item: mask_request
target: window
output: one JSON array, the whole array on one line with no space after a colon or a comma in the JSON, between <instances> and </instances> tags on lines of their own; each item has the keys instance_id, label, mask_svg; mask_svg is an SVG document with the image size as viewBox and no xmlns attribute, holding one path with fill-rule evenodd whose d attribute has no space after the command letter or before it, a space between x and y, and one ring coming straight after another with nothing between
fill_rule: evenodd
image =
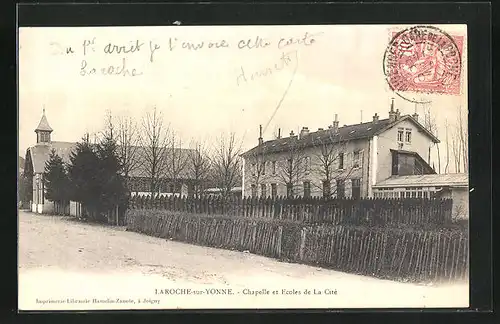
<instances>
[{"instance_id":1,"label":"window","mask_svg":"<svg viewBox=\"0 0 500 324\"><path fill-rule=\"evenodd\" d=\"M262 198L266 198L267 196L267 188L266 184L261 184L261 196Z\"/></svg>"},{"instance_id":2,"label":"window","mask_svg":"<svg viewBox=\"0 0 500 324\"><path fill-rule=\"evenodd\" d=\"M339 162L339 169L344 169L344 153L339 153L339 158L338 156Z\"/></svg>"},{"instance_id":3,"label":"window","mask_svg":"<svg viewBox=\"0 0 500 324\"><path fill-rule=\"evenodd\" d=\"M399 142L403 142L404 129L402 128L398 128L397 141Z\"/></svg>"},{"instance_id":4,"label":"window","mask_svg":"<svg viewBox=\"0 0 500 324\"><path fill-rule=\"evenodd\" d=\"M304 181L303 184L304 194L304 198L309 198L311 197L311 193L310 182L308 181Z\"/></svg>"},{"instance_id":5,"label":"window","mask_svg":"<svg viewBox=\"0 0 500 324\"><path fill-rule=\"evenodd\" d=\"M293 184L291 183L287 183L287 197L289 198L293 198Z\"/></svg>"},{"instance_id":6,"label":"window","mask_svg":"<svg viewBox=\"0 0 500 324\"><path fill-rule=\"evenodd\" d=\"M49 133L45 132L42 132L38 133L38 142L39 142L43 143L48 142L50 141L50 137Z\"/></svg>"},{"instance_id":7,"label":"window","mask_svg":"<svg viewBox=\"0 0 500 324\"><path fill-rule=\"evenodd\" d=\"M275 174L276 174L276 161L272 161L272 173Z\"/></svg>"},{"instance_id":8,"label":"window","mask_svg":"<svg viewBox=\"0 0 500 324\"><path fill-rule=\"evenodd\" d=\"M252 198L255 198L257 195L257 188L255 184L252 184L251 187L251 194Z\"/></svg>"},{"instance_id":9,"label":"window","mask_svg":"<svg viewBox=\"0 0 500 324\"><path fill-rule=\"evenodd\" d=\"M408 129L407 127L405 134L405 142L407 143L411 143L411 129Z\"/></svg>"},{"instance_id":10,"label":"window","mask_svg":"<svg viewBox=\"0 0 500 324\"><path fill-rule=\"evenodd\" d=\"M399 171L399 157L396 151L393 151L392 154L392 166L391 175L398 175Z\"/></svg>"},{"instance_id":11,"label":"window","mask_svg":"<svg viewBox=\"0 0 500 324\"><path fill-rule=\"evenodd\" d=\"M271 194L273 199L277 197L277 185L276 183L272 183L271 186Z\"/></svg>"},{"instance_id":12,"label":"window","mask_svg":"<svg viewBox=\"0 0 500 324\"><path fill-rule=\"evenodd\" d=\"M340 198L344 198L345 196L345 181L343 180L337 180L336 185L337 183L337 197Z\"/></svg>"},{"instance_id":13,"label":"window","mask_svg":"<svg viewBox=\"0 0 500 324\"><path fill-rule=\"evenodd\" d=\"M360 179L352 179L352 198L357 199L361 198L360 197Z\"/></svg>"},{"instance_id":14,"label":"window","mask_svg":"<svg viewBox=\"0 0 500 324\"><path fill-rule=\"evenodd\" d=\"M253 162L251 166L252 168L252 176L255 176L256 174L256 164L254 163Z\"/></svg>"},{"instance_id":15,"label":"window","mask_svg":"<svg viewBox=\"0 0 500 324\"><path fill-rule=\"evenodd\" d=\"M310 157L305 157L305 171L310 171Z\"/></svg>"},{"instance_id":16,"label":"window","mask_svg":"<svg viewBox=\"0 0 500 324\"><path fill-rule=\"evenodd\" d=\"M266 167L266 162L264 162L266 161L262 162L261 167L261 174L264 175L265 175Z\"/></svg>"},{"instance_id":17,"label":"window","mask_svg":"<svg viewBox=\"0 0 500 324\"><path fill-rule=\"evenodd\" d=\"M360 151L354 151L353 156L353 166L354 168L358 168L360 165Z\"/></svg>"},{"instance_id":18,"label":"window","mask_svg":"<svg viewBox=\"0 0 500 324\"><path fill-rule=\"evenodd\" d=\"M330 181L326 180L324 181L323 182L323 197L328 198L326 197L330 197L331 193L331 185Z\"/></svg>"}]
</instances>

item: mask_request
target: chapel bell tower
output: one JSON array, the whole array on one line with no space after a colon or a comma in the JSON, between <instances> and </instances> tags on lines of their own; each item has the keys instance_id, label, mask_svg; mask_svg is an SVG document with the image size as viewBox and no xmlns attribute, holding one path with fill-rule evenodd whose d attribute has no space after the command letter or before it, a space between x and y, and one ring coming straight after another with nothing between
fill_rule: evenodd
<instances>
[{"instance_id":1,"label":"chapel bell tower","mask_svg":"<svg viewBox=\"0 0 500 324\"><path fill-rule=\"evenodd\" d=\"M37 144L48 144L52 141L50 137L53 130L49 125L47 119L45 115L45 108L43 108L43 114L38 126L35 130L35 132L37 135Z\"/></svg>"}]
</instances>

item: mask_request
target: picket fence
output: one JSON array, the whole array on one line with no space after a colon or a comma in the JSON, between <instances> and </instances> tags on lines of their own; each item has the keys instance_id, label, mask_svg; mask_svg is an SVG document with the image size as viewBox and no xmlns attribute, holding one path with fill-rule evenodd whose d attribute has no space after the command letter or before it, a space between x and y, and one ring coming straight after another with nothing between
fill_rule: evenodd
<instances>
[{"instance_id":1,"label":"picket fence","mask_svg":"<svg viewBox=\"0 0 500 324\"><path fill-rule=\"evenodd\" d=\"M467 231L452 229L433 230L371 227L344 225L314 225L286 220L260 219L253 219L241 217L199 215L161 210L132 209L127 211L127 230L133 231L153 236L207 246L245 251L286 261L320 266L341 271L384 278L414 281L454 281L468 279L468 260L469 248Z\"/></svg>"},{"instance_id":2,"label":"picket fence","mask_svg":"<svg viewBox=\"0 0 500 324\"><path fill-rule=\"evenodd\" d=\"M312 224L348 224L377 226L386 225L440 225L449 224L452 219L452 199L427 199L413 198L391 199L377 198L355 199L331 199L315 198L305 199L301 198L289 199L281 197L274 199L269 198L265 199L237 198L223 199L219 197L204 197L198 198L176 197L161 197L154 199L136 196L130 199L129 209L155 209L194 214L221 215L236 217L278 219L294 221Z\"/></svg>"}]
</instances>

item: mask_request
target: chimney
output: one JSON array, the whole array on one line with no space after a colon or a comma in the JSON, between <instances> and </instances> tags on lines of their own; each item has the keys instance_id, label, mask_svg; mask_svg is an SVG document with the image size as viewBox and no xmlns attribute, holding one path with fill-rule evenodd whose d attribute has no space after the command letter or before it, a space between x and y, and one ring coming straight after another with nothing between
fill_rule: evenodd
<instances>
[{"instance_id":1,"label":"chimney","mask_svg":"<svg viewBox=\"0 0 500 324\"><path fill-rule=\"evenodd\" d=\"M398 108L396 111L396 119L397 121L400 117L400 112Z\"/></svg>"},{"instance_id":2,"label":"chimney","mask_svg":"<svg viewBox=\"0 0 500 324\"><path fill-rule=\"evenodd\" d=\"M277 138L280 139L281 137L281 128L278 128L278 134Z\"/></svg>"},{"instance_id":3,"label":"chimney","mask_svg":"<svg viewBox=\"0 0 500 324\"><path fill-rule=\"evenodd\" d=\"M418 117L419 117L418 113L415 112L412 116L416 121L418 121Z\"/></svg>"},{"instance_id":4,"label":"chimney","mask_svg":"<svg viewBox=\"0 0 500 324\"><path fill-rule=\"evenodd\" d=\"M308 127L303 127L301 131L300 132L300 138L302 138L307 135L309 134L309 130Z\"/></svg>"},{"instance_id":5,"label":"chimney","mask_svg":"<svg viewBox=\"0 0 500 324\"><path fill-rule=\"evenodd\" d=\"M389 118L390 122L394 122L396 119L396 112L394 110L394 98L391 98L391 104L389 114Z\"/></svg>"},{"instance_id":6,"label":"chimney","mask_svg":"<svg viewBox=\"0 0 500 324\"><path fill-rule=\"evenodd\" d=\"M318 128L318 131L323 131L325 129L323 128Z\"/></svg>"},{"instance_id":7,"label":"chimney","mask_svg":"<svg viewBox=\"0 0 500 324\"><path fill-rule=\"evenodd\" d=\"M291 136L289 137L292 137L294 136L294 133L292 129L289 135Z\"/></svg>"},{"instance_id":8,"label":"chimney","mask_svg":"<svg viewBox=\"0 0 500 324\"><path fill-rule=\"evenodd\" d=\"M259 125L259 136L258 141L259 145L262 145L263 144L262 131L262 125Z\"/></svg>"},{"instance_id":9,"label":"chimney","mask_svg":"<svg viewBox=\"0 0 500 324\"><path fill-rule=\"evenodd\" d=\"M337 132L339 124L338 117L337 113L336 115L335 113L335 120L334 120L332 128L333 128L334 132Z\"/></svg>"},{"instance_id":10,"label":"chimney","mask_svg":"<svg viewBox=\"0 0 500 324\"><path fill-rule=\"evenodd\" d=\"M379 119L379 117L377 113L376 112L373 116L373 123L378 123Z\"/></svg>"}]
</instances>

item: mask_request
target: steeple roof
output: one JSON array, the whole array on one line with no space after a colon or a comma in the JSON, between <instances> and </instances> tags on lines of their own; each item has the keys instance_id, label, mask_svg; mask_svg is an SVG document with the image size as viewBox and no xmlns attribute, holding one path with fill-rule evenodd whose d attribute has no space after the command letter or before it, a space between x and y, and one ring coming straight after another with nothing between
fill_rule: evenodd
<instances>
[{"instance_id":1,"label":"steeple roof","mask_svg":"<svg viewBox=\"0 0 500 324\"><path fill-rule=\"evenodd\" d=\"M45 109L43 109L43 114L38 126L35 130L35 132L41 131L45 131L52 132L53 130L49 125L47 119L45 115Z\"/></svg>"}]
</instances>

